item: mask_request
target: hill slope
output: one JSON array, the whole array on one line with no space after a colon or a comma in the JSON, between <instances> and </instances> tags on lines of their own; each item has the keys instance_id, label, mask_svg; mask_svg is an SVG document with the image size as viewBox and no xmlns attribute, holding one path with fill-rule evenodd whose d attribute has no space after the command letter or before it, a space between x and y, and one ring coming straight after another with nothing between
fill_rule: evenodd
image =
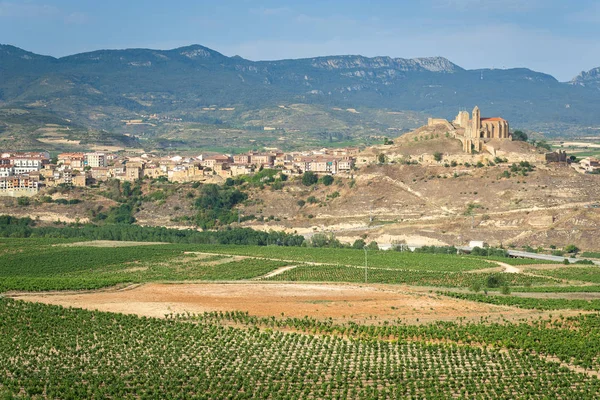
<instances>
[{"instance_id":1,"label":"hill slope","mask_svg":"<svg viewBox=\"0 0 600 400\"><path fill-rule=\"evenodd\" d=\"M237 113L216 116L199 112L222 108L239 111L258 110L292 104L309 104L323 111L331 108L420 112L420 122L428 115L451 118L459 108L469 108L478 103L486 115L503 115L514 126L539 130L549 134L579 133L583 128L600 124L600 116L596 111L600 103L600 92L594 87L561 83L551 76L526 69L495 70L466 70L441 57L406 59L385 57L333 56L291 60L253 62L239 57L228 57L216 51L197 45L170 50L133 49L123 50L103 50L57 58L37 55L12 46L0 45L0 107L39 108L89 128L124 133L122 120L137 119L154 114L179 118L184 122L198 122L210 125L244 126L247 122ZM141 130L146 136L175 138L182 127L168 127L161 130L150 125ZM381 124L380 134L398 125ZM317 131L331 130L326 122L318 126ZM377 117L365 119L366 124L377 125Z\"/></svg>"}]
</instances>

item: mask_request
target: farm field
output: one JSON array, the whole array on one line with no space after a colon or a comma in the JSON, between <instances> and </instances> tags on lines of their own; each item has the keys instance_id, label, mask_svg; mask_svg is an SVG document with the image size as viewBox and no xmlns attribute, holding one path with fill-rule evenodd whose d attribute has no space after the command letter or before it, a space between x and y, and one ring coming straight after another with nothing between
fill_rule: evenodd
<instances>
[{"instance_id":1,"label":"farm field","mask_svg":"<svg viewBox=\"0 0 600 400\"><path fill-rule=\"evenodd\" d=\"M0 240L0 398L342 398L533 398L594 399L600 397L600 302L596 266L541 264L537 261L412 253L368 251L367 269L363 250L266 246L225 246L97 241L87 242L35 238Z\"/></svg>"},{"instance_id":2,"label":"farm field","mask_svg":"<svg viewBox=\"0 0 600 400\"><path fill-rule=\"evenodd\" d=\"M257 326L242 328L225 326L217 319L163 320L55 307L0 299L0 394L22 393L32 397L66 398L185 397L210 398L364 398L531 398L594 399L600 392L600 382L597 378L528 352L513 348L506 351L488 347L429 343L424 337L408 341L402 336L396 341L381 340L374 336L351 340L331 334L311 335L261 329Z\"/></svg>"}]
</instances>

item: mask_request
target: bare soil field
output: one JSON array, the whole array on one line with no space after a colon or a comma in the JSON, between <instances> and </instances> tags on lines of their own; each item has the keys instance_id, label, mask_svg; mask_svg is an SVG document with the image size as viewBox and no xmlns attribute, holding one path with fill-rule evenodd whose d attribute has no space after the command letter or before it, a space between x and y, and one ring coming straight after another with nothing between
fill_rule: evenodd
<instances>
[{"instance_id":1,"label":"bare soil field","mask_svg":"<svg viewBox=\"0 0 600 400\"><path fill-rule=\"evenodd\" d=\"M159 318L171 313L200 313L212 311L246 311L250 314L263 317L280 316L302 318L306 316L321 319L331 318L340 323L352 321L358 323L377 324L383 321L394 321L400 318L403 322L415 324L462 319L476 321L487 316L491 320L516 320L541 316L546 319L550 314L545 312L484 304L445 297L404 286L377 285L327 284L232 283L159 284L152 283L125 289L90 292L52 293L24 293L11 295L22 300L95 310L141 315ZM563 309L562 315L578 314Z\"/></svg>"}]
</instances>

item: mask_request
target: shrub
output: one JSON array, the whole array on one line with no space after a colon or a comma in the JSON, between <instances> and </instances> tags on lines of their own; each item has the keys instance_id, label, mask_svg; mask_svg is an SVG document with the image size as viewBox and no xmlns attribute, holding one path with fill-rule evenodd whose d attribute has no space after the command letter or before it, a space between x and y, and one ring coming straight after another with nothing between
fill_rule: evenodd
<instances>
[{"instance_id":1,"label":"shrub","mask_svg":"<svg viewBox=\"0 0 600 400\"><path fill-rule=\"evenodd\" d=\"M565 252L568 253L575 254L579 252L580 250L578 247L572 244L567 246L564 249Z\"/></svg>"},{"instance_id":2,"label":"shrub","mask_svg":"<svg viewBox=\"0 0 600 400\"><path fill-rule=\"evenodd\" d=\"M500 287L503 283L502 279L499 275L492 274L487 277L486 282L486 286L489 288L495 288Z\"/></svg>"},{"instance_id":3,"label":"shrub","mask_svg":"<svg viewBox=\"0 0 600 400\"><path fill-rule=\"evenodd\" d=\"M366 246L366 242L362 239L356 239L352 245L352 248L357 249L362 249Z\"/></svg>"},{"instance_id":4,"label":"shrub","mask_svg":"<svg viewBox=\"0 0 600 400\"><path fill-rule=\"evenodd\" d=\"M307 171L303 174L302 179L302 184L306 186L310 186L316 184L318 181L318 177L314 172L310 171Z\"/></svg>"},{"instance_id":5,"label":"shrub","mask_svg":"<svg viewBox=\"0 0 600 400\"><path fill-rule=\"evenodd\" d=\"M334 182L334 178L330 175L326 175L321 178L321 182L326 186L330 186Z\"/></svg>"}]
</instances>

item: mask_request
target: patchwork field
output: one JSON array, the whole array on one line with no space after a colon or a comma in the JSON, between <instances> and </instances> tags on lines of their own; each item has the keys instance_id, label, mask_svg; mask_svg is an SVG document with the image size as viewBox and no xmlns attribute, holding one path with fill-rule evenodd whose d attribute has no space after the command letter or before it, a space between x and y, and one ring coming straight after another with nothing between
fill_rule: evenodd
<instances>
[{"instance_id":1,"label":"patchwork field","mask_svg":"<svg viewBox=\"0 0 600 400\"><path fill-rule=\"evenodd\" d=\"M0 354L0 396L32 398L521 398L596 399L600 394L600 290L594 266L537 264L526 260L376 251L367 252L367 267L363 250L264 246L232 246L98 241L84 242L34 238L0 240Z\"/></svg>"}]
</instances>

